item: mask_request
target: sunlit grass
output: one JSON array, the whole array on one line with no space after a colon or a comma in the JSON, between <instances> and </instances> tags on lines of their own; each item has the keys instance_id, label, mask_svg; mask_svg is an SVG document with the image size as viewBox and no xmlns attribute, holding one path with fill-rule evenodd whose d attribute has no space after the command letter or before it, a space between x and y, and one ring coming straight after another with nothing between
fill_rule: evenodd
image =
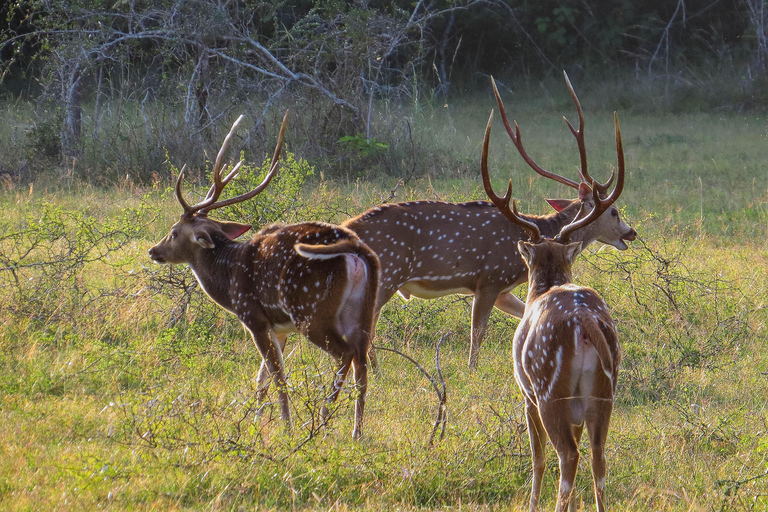
<instances>
[{"instance_id":1,"label":"sunlit grass","mask_svg":"<svg viewBox=\"0 0 768 512\"><path fill-rule=\"evenodd\" d=\"M253 400L260 357L235 318L210 304L186 269L152 266L145 252L179 216L169 179L152 188L126 183L105 188L61 181L58 185L6 186L0 197L5 213L0 234L1 268L23 250L9 234L24 232L51 204L68 226L58 238L41 237L28 262L47 264L0 274L0 454L0 508L11 510L161 509L472 510L518 510L526 508L529 490L530 458L521 397L512 376L509 342L517 322L495 311L476 372L467 370L470 301L456 296L433 301L392 299L378 323L376 344L405 352L436 377L436 346L441 337L440 366L449 399L445 438L428 447L439 400L429 381L414 365L395 353L378 351L381 368L370 380L364 440L352 443L353 390L346 389L328 427L318 427L318 412L335 366L325 354L295 335L289 340L287 357L295 430L286 436L276 407L268 404L258 418ZM606 299L619 328L624 358L608 443L607 502L612 510L763 510L768 508L768 410L766 406L766 226L765 119L728 114L648 115L620 113L627 154L628 182L621 200L624 216L642 236L626 253L592 246L575 266L576 281L595 287ZM477 165L482 131L493 100L422 110L414 120L414 134L422 144L450 150L455 166L397 187L396 200L422 199L483 200ZM329 181L317 175L305 183L301 207L286 214L286 220L341 220L390 198L395 179ZM529 153L545 167L573 178L578 154L559 113L573 118L572 108L516 109L514 97L504 99L520 123ZM546 212L543 196L574 197L571 190L531 176L498 124L490 151L496 188L511 177L523 211ZM105 241L116 242L114 253L70 269L45 260L71 240L76 253L86 240L78 225L112 228ZM587 138L593 175L603 177L615 163L611 112L592 110L587 107ZM584 444L576 490L586 509L593 507L587 448ZM550 446L543 495L547 509L554 505L558 462ZM203 194L206 187L190 183L190 193ZM47 227L17 238L23 242Z\"/></svg>"}]
</instances>

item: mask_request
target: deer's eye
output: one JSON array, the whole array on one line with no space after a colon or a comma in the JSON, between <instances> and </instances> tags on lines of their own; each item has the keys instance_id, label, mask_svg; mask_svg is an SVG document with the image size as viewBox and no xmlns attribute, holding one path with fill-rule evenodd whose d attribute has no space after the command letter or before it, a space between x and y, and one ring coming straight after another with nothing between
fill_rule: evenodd
<instances>
[{"instance_id":1,"label":"deer's eye","mask_svg":"<svg viewBox=\"0 0 768 512\"><path fill-rule=\"evenodd\" d=\"M173 239L177 238L178 234L177 232L171 232L170 235L170 239Z\"/></svg>"},{"instance_id":2,"label":"deer's eye","mask_svg":"<svg viewBox=\"0 0 768 512\"><path fill-rule=\"evenodd\" d=\"M618 211L615 209L614 208L611 212L611 215L614 217L618 217Z\"/></svg>"}]
</instances>

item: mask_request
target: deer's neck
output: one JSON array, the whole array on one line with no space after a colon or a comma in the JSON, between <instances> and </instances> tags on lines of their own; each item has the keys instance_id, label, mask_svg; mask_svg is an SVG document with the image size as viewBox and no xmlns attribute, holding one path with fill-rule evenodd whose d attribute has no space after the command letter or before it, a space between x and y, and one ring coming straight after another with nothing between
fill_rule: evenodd
<instances>
[{"instance_id":1,"label":"deer's neck","mask_svg":"<svg viewBox=\"0 0 768 512\"><path fill-rule=\"evenodd\" d=\"M572 282L572 276L569 270L544 266L543 268L535 268L529 271L528 293L527 298L527 305L531 304L539 297L554 287L561 286Z\"/></svg>"},{"instance_id":2,"label":"deer's neck","mask_svg":"<svg viewBox=\"0 0 768 512\"><path fill-rule=\"evenodd\" d=\"M202 288L211 299L227 310L232 310L232 300L230 292L230 276L234 263L237 259L238 252L242 251L244 244L227 240L223 241L216 241L216 248L200 251L197 258L189 264Z\"/></svg>"}]
</instances>

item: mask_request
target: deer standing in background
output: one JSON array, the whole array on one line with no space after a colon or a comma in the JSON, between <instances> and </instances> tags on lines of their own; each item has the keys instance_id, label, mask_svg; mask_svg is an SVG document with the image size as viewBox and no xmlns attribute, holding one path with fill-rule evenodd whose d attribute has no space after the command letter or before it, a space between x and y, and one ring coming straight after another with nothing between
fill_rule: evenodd
<instances>
[{"instance_id":1,"label":"deer standing in background","mask_svg":"<svg viewBox=\"0 0 768 512\"><path fill-rule=\"evenodd\" d=\"M377 319L383 306L396 292L408 301L412 296L428 299L459 293L473 296L469 368L477 367L480 344L486 330L489 317L494 306L512 316L522 317L526 306L510 291L527 280L527 269L517 252L517 242L527 236L525 230L507 220L493 204L482 201L456 204L430 201L418 201L379 206L340 224L355 232L380 258L381 277L375 311ZM523 216L535 224L544 236L553 237L565 226L572 222L582 207L589 211L595 208L594 197L604 197L613 177L605 184L596 183L589 175L584 137L584 117L579 101L566 74L565 79L578 113L579 125L578 131L565 119L577 142L581 166L579 171L581 182L577 182L548 171L537 165L528 155L523 146L517 124L514 131L508 122L501 98L492 79L492 84L503 122L512 141L527 164L538 174L578 190L578 198L573 200L548 200L556 212L545 216ZM621 219L617 208L613 205L591 223L573 233L572 239L582 242L583 249L596 240L622 250L627 249L626 241L635 240L636 232Z\"/></svg>"},{"instance_id":2,"label":"deer standing in background","mask_svg":"<svg viewBox=\"0 0 768 512\"><path fill-rule=\"evenodd\" d=\"M547 436L552 441L559 459L560 478L556 511L577 510L573 487L579 459L578 445L585 425L587 429L591 449L595 499L598 511L605 511L603 496L606 466L604 451L619 369L620 354L616 329L605 302L593 289L572 284L571 266L582 248L582 241L569 243L572 234L594 222L618 199L624 185L624 157L618 120L614 113L618 166L618 176L615 188L607 197L602 197L596 186L592 187L594 207L588 214L583 206L572 222L562 228L554 238L542 238L538 225L518 213L514 201L509 208L512 188L511 180L504 198L497 197L491 186L487 167L488 149L493 113L491 113L484 137L481 168L487 194L505 217L529 233L530 242L518 241L518 250L528 269L528 293L524 315L515 332L513 344L514 375L525 399L527 421L533 462L532 492L530 502L530 512L537 510L545 464L545 451Z\"/></svg>"},{"instance_id":3,"label":"deer standing in background","mask_svg":"<svg viewBox=\"0 0 768 512\"><path fill-rule=\"evenodd\" d=\"M325 223L311 222L289 225L272 224L258 232L247 243L233 240L250 229L250 225L208 219L207 214L212 210L250 199L262 191L269 183L277 169L287 121L286 113L268 174L260 185L246 194L220 201L219 196L228 182L236 176L243 162L239 162L225 177L222 171L224 154L242 116L234 123L219 152L213 170L214 182L204 200L192 206L188 205L181 193L182 169L176 182L176 196L183 209L181 217L167 236L149 250L151 259L159 263L187 263L203 289L212 300L228 311L235 314L250 333L263 359L260 379L268 373L274 378L283 418L290 429L290 412L281 346L289 332L299 332L340 362L322 413L323 422L328 418L328 405L336 399L348 372L353 365L357 391L353 436L356 440L362 435L363 417L367 384L367 353L373 331L373 310L377 293L379 265L376 255L350 230Z\"/></svg>"}]
</instances>

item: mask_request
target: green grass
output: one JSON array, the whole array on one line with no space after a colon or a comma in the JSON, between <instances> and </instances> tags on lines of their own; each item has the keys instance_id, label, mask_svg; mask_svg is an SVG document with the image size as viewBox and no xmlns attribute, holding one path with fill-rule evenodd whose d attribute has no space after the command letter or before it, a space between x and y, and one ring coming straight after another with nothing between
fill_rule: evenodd
<instances>
[{"instance_id":1,"label":"green grass","mask_svg":"<svg viewBox=\"0 0 768 512\"><path fill-rule=\"evenodd\" d=\"M370 381L364 440L352 443L353 392L346 390L327 429L317 427L318 411L334 367L327 356L295 335L289 340L287 364L296 430L286 436L276 406L268 405L257 419L252 400L260 359L236 319L209 303L185 268L151 265L145 252L175 221L180 209L162 181L153 189L124 185L78 192L79 184L64 180L56 185L6 186L0 197L6 215L0 222L0 267L17 266L0 274L0 509L11 510L274 510L525 510L529 492L530 458L521 397L512 377L509 343L517 322L495 311L476 372L467 370L470 302L457 296L431 301L392 299L379 320L376 343L402 350L435 376L435 348L441 336L440 367L449 393L446 438L428 447L438 399L424 374L397 354L379 351L381 370ZM766 322L768 267L765 261L766 209L766 118L728 114L620 115L629 168L622 204L624 216L642 235L625 253L591 247L576 265L576 280L603 293L619 326L623 357L617 400L609 434L607 502L612 510L768 510L768 438ZM447 155L444 166L397 189L397 199L425 198L449 200L483 199L479 177L479 147L492 99L423 110L414 116L414 139L430 152ZM317 175L305 183L301 200L280 210L282 220L341 220L389 198L395 179L328 181ZM573 178L578 156L572 138L558 114L574 115L567 102L541 109L505 97L508 112L519 120L528 151L542 166ZM491 146L493 176L498 188L511 176L523 211L545 212L543 197L572 197L571 190L536 177L523 165L497 122ZM615 163L611 112L589 110L587 98L581 98L587 110L587 138L592 174L603 177ZM587 448L584 444L576 489L585 509L592 509ZM546 509L554 505L558 463L550 446L543 495ZM286 189L275 183L274 198Z\"/></svg>"}]
</instances>

